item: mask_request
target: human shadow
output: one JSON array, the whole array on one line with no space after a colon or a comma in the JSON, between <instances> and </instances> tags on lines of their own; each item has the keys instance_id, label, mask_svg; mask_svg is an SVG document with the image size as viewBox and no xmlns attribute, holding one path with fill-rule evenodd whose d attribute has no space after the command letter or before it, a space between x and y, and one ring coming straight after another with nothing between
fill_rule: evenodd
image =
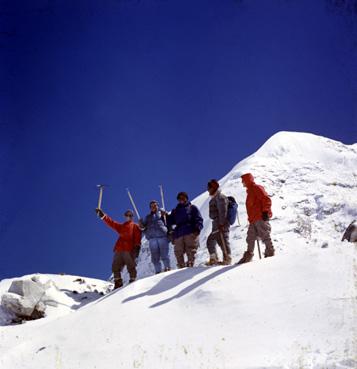
<instances>
[{"instance_id":1,"label":"human shadow","mask_svg":"<svg viewBox=\"0 0 357 369\"><path fill-rule=\"evenodd\" d=\"M219 269L212 273L204 277L183 289L175 295L171 297L164 300L162 300L150 306L150 308L155 308L170 302L171 301L175 299L177 299L189 293L196 288L197 288L212 279L237 267L237 265L231 265L233 266L220 267ZM208 268L202 267L203 270L206 270Z\"/></svg>"},{"instance_id":2,"label":"human shadow","mask_svg":"<svg viewBox=\"0 0 357 369\"><path fill-rule=\"evenodd\" d=\"M208 270L204 267L199 268L200 267L181 269L169 274L163 278L153 287L147 291L127 298L121 303L129 302L145 296L150 296L162 293L171 289L185 282L200 273Z\"/></svg>"}]
</instances>

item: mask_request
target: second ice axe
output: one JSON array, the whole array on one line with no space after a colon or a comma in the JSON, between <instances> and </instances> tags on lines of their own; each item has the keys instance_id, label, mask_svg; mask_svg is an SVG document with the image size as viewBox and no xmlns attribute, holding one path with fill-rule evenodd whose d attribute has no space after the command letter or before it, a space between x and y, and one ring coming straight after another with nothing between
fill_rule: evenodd
<instances>
[{"instance_id":1,"label":"second ice axe","mask_svg":"<svg viewBox=\"0 0 357 369\"><path fill-rule=\"evenodd\" d=\"M100 184L96 186L98 187L96 188L99 188L99 193L98 204L97 208L100 209L101 209L103 196L103 190L105 186L106 185Z\"/></svg>"},{"instance_id":2,"label":"second ice axe","mask_svg":"<svg viewBox=\"0 0 357 369\"><path fill-rule=\"evenodd\" d=\"M140 216L134 201L132 196L128 188L127 187L127 192L131 203L133 207L135 212L138 219L140 219Z\"/></svg>"},{"instance_id":3,"label":"second ice axe","mask_svg":"<svg viewBox=\"0 0 357 369\"><path fill-rule=\"evenodd\" d=\"M165 213L164 214L164 219L165 225L167 224L166 217L166 212L164 198L163 186L161 185L159 185L161 199L162 209L163 209Z\"/></svg>"}]
</instances>

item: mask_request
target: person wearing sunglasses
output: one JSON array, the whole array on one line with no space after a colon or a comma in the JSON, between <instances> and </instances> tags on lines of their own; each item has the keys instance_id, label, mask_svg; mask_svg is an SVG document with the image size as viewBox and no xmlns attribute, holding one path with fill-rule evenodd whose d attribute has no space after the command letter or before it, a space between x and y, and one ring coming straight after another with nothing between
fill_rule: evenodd
<instances>
[{"instance_id":1,"label":"person wearing sunglasses","mask_svg":"<svg viewBox=\"0 0 357 369\"><path fill-rule=\"evenodd\" d=\"M101 210L97 207L96 211L97 215L111 228L116 231L119 235L114 247L114 253L112 265L112 270L114 277L114 290L123 286L123 282L121 274L122 270L126 265L130 278L129 283L135 282L137 275L135 259L138 257L140 250L142 233L138 225L133 220L134 215L131 210L127 210L124 214L125 221L122 223L115 221Z\"/></svg>"}]
</instances>

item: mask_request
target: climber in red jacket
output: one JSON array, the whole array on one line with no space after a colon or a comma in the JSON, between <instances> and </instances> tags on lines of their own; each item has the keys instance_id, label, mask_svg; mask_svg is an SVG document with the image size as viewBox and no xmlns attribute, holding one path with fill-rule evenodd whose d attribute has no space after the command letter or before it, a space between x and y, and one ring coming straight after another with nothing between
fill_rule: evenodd
<instances>
[{"instance_id":1,"label":"climber in red jacket","mask_svg":"<svg viewBox=\"0 0 357 369\"><path fill-rule=\"evenodd\" d=\"M270 198L263 187L255 183L253 175L250 172L241 176L243 185L247 190L246 207L248 216L249 226L247 234L247 250L238 264L246 263L251 261L254 255L255 242L259 237L265 245L265 257L269 257L274 256L274 249L270 235L271 231L269 220L272 216L271 205L272 203Z\"/></svg>"},{"instance_id":2,"label":"climber in red jacket","mask_svg":"<svg viewBox=\"0 0 357 369\"><path fill-rule=\"evenodd\" d=\"M123 283L121 276L122 269L126 266L130 277L129 283L134 282L137 275L135 259L138 257L140 251L141 239L142 234L138 225L133 222L133 213L131 210L127 210L124 215L126 221L122 223L117 222L112 219L101 210L97 208L96 210L97 214L109 227L118 232L119 237L114 246L114 253L112 266L112 270L114 277L114 289L122 287Z\"/></svg>"}]
</instances>

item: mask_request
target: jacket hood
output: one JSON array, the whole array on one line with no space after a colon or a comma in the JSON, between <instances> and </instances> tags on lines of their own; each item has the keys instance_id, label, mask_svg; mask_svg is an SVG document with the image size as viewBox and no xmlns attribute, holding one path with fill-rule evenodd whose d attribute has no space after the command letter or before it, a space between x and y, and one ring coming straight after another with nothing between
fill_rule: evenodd
<instances>
[{"instance_id":1,"label":"jacket hood","mask_svg":"<svg viewBox=\"0 0 357 369\"><path fill-rule=\"evenodd\" d=\"M244 183L248 185L254 184L255 182L254 183L254 178L252 174L251 173L247 173L241 176L241 177Z\"/></svg>"}]
</instances>

